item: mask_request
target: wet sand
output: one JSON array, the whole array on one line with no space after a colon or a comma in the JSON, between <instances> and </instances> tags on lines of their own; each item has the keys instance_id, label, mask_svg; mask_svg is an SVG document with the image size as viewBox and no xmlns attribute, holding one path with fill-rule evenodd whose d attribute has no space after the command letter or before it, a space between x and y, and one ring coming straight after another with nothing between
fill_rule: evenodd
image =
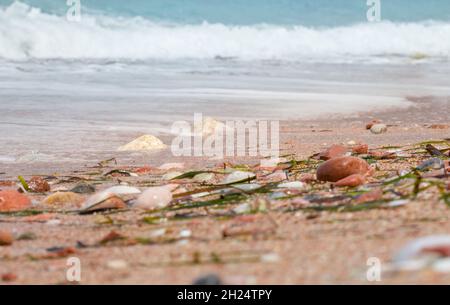
<instances>
[{"instance_id":1,"label":"wet sand","mask_svg":"<svg viewBox=\"0 0 450 305\"><path fill-rule=\"evenodd\" d=\"M99 215L78 215L59 213L53 216L61 222L32 222L17 215L0 215L0 230L11 231L16 237L31 232L37 236L32 240L16 240L12 246L0 248L0 274L13 273L18 277L13 283L66 283L67 257L47 258L49 247L75 247L77 252L68 256L80 257L82 265L82 284L106 283L159 284L191 284L197 277L215 272L228 284L333 284L356 283L369 284L366 278L367 258L376 257L386 264L403 245L418 237L437 234L448 234L450 227L450 210L433 192L419 197L407 205L393 209L374 209L357 212L308 212L301 210L286 212L274 211L250 215L248 219L212 217L205 208L203 217L189 218L189 213L178 219L152 225L142 221L144 214L135 210ZM431 129L430 124L450 124L448 113L450 98L427 97L414 100L415 104L411 108L372 113L363 113L326 119L281 122L282 154L294 154L301 160L333 144L353 141L366 143L372 148L388 145L406 145L426 141L450 138L450 129ZM173 158L161 153L149 156L134 156L131 160L117 155L117 163L110 168L135 167L146 165L158 166L162 163L184 161L187 169L210 168L217 164L218 160ZM21 174L27 177L33 174L69 173L75 169L89 170L82 164L55 164L48 164L5 166L0 180L9 180ZM445 284L450 282L450 274L425 271L383 275L381 283L408 283ZM102 246L94 246L112 230L129 238L159 236L161 242L150 245L140 243L112 242ZM261 229L262 233L224 238L223 229L232 225L236 222L247 222ZM375 136L365 129L365 124L376 117L389 125L388 133ZM399 169L418 164L395 164L380 161L380 166ZM173 240L187 230L191 232L191 237ZM257 160L248 158L234 162L254 164ZM158 174L143 178L158 184ZM77 241L90 247L77 247ZM125 180L120 177L108 183ZM89 166L94 166L98 160L94 160ZM35 196L40 200L45 196Z\"/></svg>"}]
</instances>

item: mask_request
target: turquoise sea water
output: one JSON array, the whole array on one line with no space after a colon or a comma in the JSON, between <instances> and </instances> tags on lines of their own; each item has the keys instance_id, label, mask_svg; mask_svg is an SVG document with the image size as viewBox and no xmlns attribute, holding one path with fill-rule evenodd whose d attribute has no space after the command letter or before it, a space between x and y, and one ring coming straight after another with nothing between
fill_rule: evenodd
<instances>
[{"instance_id":1,"label":"turquoise sea water","mask_svg":"<svg viewBox=\"0 0 450 305\"><path fill-rule=\"evenodd\" d=\"M239 25L264 24L320 26L335 26L346 25L366 21L367 0L132 0L128 1L118 0L81 0L82 7L85 12L94 12L117 16L135 17L140 16L152 20L167 21L182 24L188 23L193 24L205 22ZM398 22L416 22L426 20L433 20L450 21L450 1L446 0L381 0L382 12L382 19ZM66 10L66 4L64 0L23 0L22 2L41 9L45 12L50 13L63 14ZM6 6L12 3L12 0L0 0L0 5Z\"/></svg>"}]
</instances>

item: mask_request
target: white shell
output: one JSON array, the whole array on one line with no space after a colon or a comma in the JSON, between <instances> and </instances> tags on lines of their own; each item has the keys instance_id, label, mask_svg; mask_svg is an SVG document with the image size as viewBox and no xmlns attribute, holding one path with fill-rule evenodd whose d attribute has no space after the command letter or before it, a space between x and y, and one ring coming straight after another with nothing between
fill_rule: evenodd
<instances>
[{"instance_id":1,"label":"white shell","mask_svg":"<svg viewBox=\"0 0 450 305\"><path fill-rule=\"evenodd\" d=\"M304 183L300 181L291 181L293 182L288 182L282 183L278 185L278 188L288 188L292 189L303 188L305 187L305 183Z\"/></svg>"},{"instance_id":2,"label":"white shell","mask_svg":"<svg viewBox=\"0 0 450 305\"><path fill-rule=\"evenodd\" d=\"M142 193L137 200L133 207L142 209L147 210L162 208L168 206L172 199L172 193L168 187L163 186L161 187L153 187L149 188Z\"/></svg>"},{"instance_id":3,"label":"white shell","mask_svg":"<svg viewBox=\"0 0 450 305\"><path fill-rule=\"evenodd\" d=\"M420 255L423 249L436 247L441 246L450 246L450 235L434 235L430 236L417 239L409 243L396 254L393 259L394 262L400 262L410 260L415 258Z\"/></svg>"},{"instance_id":4,"label":"white shell","mask_svg":"<svg viewBox=\"0 0 450 305\"><path fill-rule=\"evenodd\" d=\"M226 177L225 178L222 182L222 184L228 184L236 182L255 177L255 174L251 172L239 171L234 171Z\"/></svg>"},{"instance_id":5,"label":"white shell","mask_svg":"<svg viewBox=\"0 0 450 305\"><path fill-rule=\"evenodd\" d=\"M126 186L118 185L120 186L114 186L107 189L102 192L108 193L112 193L118 195L125 195L140 194L141 192L140 190L134 187Z\"/></svg>"},{"instance_id":6,"label":"white shell","mask_svg":"<svg viewBox=\"0 0 450 305\"><path fill-rule=\"evenodd\" d=\"M164 170L177 169L183 169L185 165L183 164L185 163L166 163L157 168L160 170Z\"/></svg>"}]
</instances>

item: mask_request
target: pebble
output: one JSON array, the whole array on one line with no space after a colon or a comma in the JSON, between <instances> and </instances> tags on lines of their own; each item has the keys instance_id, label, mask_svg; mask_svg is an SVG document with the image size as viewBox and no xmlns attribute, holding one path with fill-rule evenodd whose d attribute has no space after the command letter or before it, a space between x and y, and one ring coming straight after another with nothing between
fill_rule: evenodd
<instances>
[{"instance_id":1,"label":"pebble","mask_svg":"<svg viewBox=\"0 0 450 305\"><path fill-rule=\"evenodd\" d=\"M387 132L387 125L383 124L374 124L370 129L370 131L374 134L381 134Z\"/></svg>"},{"instance_id":2,"label":"pebble","mask_svg":"<svg viewBox=\"0 0 450 305\"><path fill-rule=\"evenodd\" d=\"M30 179L28 183L29 190L32 192L38 193L42 193L49 192L50 190L50 186L47 181L40 177L35 176Z\"/></svg>"},{"instance_id":3,"label":"pebble","mask_svg":"<svg viewBox=\"0 0 450 305\"><path fill-rule=\"evenodd\" d=\"M339 157L327 161L320 165L317 171L317 179L321 181L336 182L351 175L356 174L364 175L369 174L371 170L369 164L364 160L360 158L354 157Z\"/></svg>"},{"instance_id":4,"label":"pebble","mask_svg":"<svg viewBox=\"0 0 450 305\"><path fill-rule=\"evenodd\" d=\"M95 187L91 185L85 183L81 183L75 186L75 187L71 189L71 192L81 194L87 194L94 193L95 191Z\"/></svg>"},{"instance_id":5,"label":"pebble","mask_svg":"<svg viewBox=\"0 0 450 305\"><path fill-rule=\"evenodd\" d=\"M345 146L341 145L333 145L323 152L319 154L319 159L322 160L329 160L334 158L343 156L347 154L348 150Z\"/></svg>"},{"instance_id":6,"label":"pebble","mask_svg":"<svg viewBox=\"0 0 450 305\"><path fill-rule=\"evenodd\" d=\"M9 246L13 244L14 239L11 233L6 231L0 231L0 246Z\"/></svg>"},{"instance_id":7,"label":"pebble","mask_svg":"<svg viewBox=\"0 0 450 305\"><path fill-rule=\"evenodd\" d=\"M223 283L221 279L218 275L214 274L207 274L209 275L202 276L193 281L193 285L223 285Z\"/></svg>"},{"instance_id":8,"label":"pebble","mask_svg":"<svg viewBox=\"0 0 450 305\"><path fill-rule=\"evenodd\" d=\"M381 188L378 188L374 189L357 197L356 202L357 203L359 204L367 202L371 202L379 200L383 197L383 191Z\"/></svg>"},{"instance_id":9,"label":"pebble","mask_svg":"<svg viewBox=\"0 0 450 305\"><path fill-rule=\"evenodd\" d=\"M373 120L370 122L366 124L366 129L369 130L374 126L372 125L379 124L382 122L379 120L375 120L377 119Z\"/></svg>"},{"instance_id":10,"label":"pebble","mask_svg":"<svg viewBox=\"0 0 450 305\"><path fill-rule=\"evenodd\" d=\"M432 158L422 162L418 167L417 165L417 170L424 171L422 170L431 169L441 169L444 165L444 161L439 158Z\"/></svg>"},{"instance_id":11,"label":"pebble","mask_svg":"<svg viewBox=\"0 0 450 305\"><path fill-rule=\"evenodd\" d=\"M356 154L367 154L368 152L368 145L366 144L359 144L357 145L352 148L352 152Z\"/></svg>"},{"instance_id":12,"label":"pebble","mask_svg":"<svg viewBox=\"0 0 450 305\"><path fill-rule=\"evenodd\" d=\"M111 260L106 263L106 264L108 268L113 269L119 270L122 269L126 269L128 267L128 263L126 261L122 260Z\"/></svg>"},{"instance_id":13,"label":"pebble","mask_svg":"<svg viewBox=\"0 0 450 305\"><path fill-rule=\"evenodd\" d=\"M16 274L12 273L6 273L1 275L1 278L3 282L11 282L16 281L18 277L17 276Z\"/></svg>"},{"instance_id":14,"label":"pebble","mask_svg":"<svg viewBox=\"0 0 450 305\"><path fill-rule=\"evenodd\" d=\"M146 210L151 210L165 207L169 205L172 200L172 194L169 188L164 186L159 187L153 187L149 188L142 193L137 200L133 207Z\"/></svg>"},{"instance_id":15,"label":"pebble","mask_svg":"<svg viewBox=\"0 0 450 305\"><path fill-rule=\"evenodd\" d=\"M144 135L140 137L125 145L118 148L118 151L146 151L163 149L167 147L160 139L152 135Z\"/></svg>"},{"instance_id":16,"label":"pebble","mask_svg":"<svg viewBox=\"0 0 450 305\"><path fill-rule=\"evenodd\" d=\"M356 187L361 185L365 183L365 181L366 181L364 176L360 174L354 174L339 180L335 184L335 186L342 187Z\"/></svg>"},{"instance_id":17,"label":"pebble","mask_svg":"<svg viewBox=\"0 0 450 305\"><path fill-rule=\"evenodd\" d=\"M16 191L12 190L6 190L4 191L0 191L0 211L3 212L18 211L26 209L30 207L31 207L31 203L30 199L26 196Z\"/></svg>"},{"instance_id":18,"label":"pebble","mask_svg":"<svg viewBox=\"0 0 450 305\"><path fill-rule=\"evenodd\" d=\"M73 205L79 207L80 207L84 199L82 196L76 193L70 192L58 192L51 195L44 199L42 203L44 204L58 206L64 206Z\"/></svg>"}]
</instances>

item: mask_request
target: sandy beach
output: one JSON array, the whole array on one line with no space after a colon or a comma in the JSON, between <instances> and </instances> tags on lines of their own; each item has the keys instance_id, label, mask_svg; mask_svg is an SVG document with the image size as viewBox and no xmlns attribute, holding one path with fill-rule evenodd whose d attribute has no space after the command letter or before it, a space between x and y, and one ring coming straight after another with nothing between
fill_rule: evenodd
<instances>
[{"instance_id":1,"label":"sandy beach","mask_svg":"<svg viewBox=\"0 0 450 305\"><path fill-rule=\"evenodd\" d=\"M375 257L388 269L395 254L407 243L424 236L447 234L450 229L450 211L436 190L430 189L408 198L406 204L395 207L362 205L361 209L346 210L346 207L358 207L354 196L338 209L327 209L335 204L332 198L349 192L368 191L388 177L395 177L400 170L407 170L432 157L421 152L419 157L414 155L374 160L377 169L367 187L351 188L330 188L330 183L321 183L288 199L274 199L275 190L264 193L249 194L239 199L202 208L183 207L156 214L134 209L110 210L87 215L79 215L63 205L56 208L40 203L32 208L19 212L1 212L0 217L0 231L11 232L15 239L12 245L0 247L0 271L5 283L28 283L55 284L68 283L66 276L68 257L78 257L82 265L82 284L108 283L115 284L190 284L200 277L214 273L226 284L373 284L366 278L368 258ZM408 147L426 141L445 141L435 145L444 150L450 136L448 112L449 97L410 98L414 105L406 109L354 114L329 119L286 121L281 124L282 155L291 155L294 160L304 160L333 144L366 143L370 149L379 150L384 146ZM132 161L116 156L116 163L110 162L98 167L95 162L57 169L42 163L36 167L16 166L2 168L1 189L17 189L17 175L23 175L26 180L38 174L49 181L52 191L41 194L31 193L27 194L36 204L56 190L69 190L81 181L94 185L98 191L120 183L140 187L174 183L185 192L205 187L185 179L164 182L161 177L168 171L156 169L160 164L171 162L185 162L181 172L217 169L217 161L198 158L167 158L167 154L162 154L137 158ZM410 271L387 271L382 273L381 284L402 283L444 284L450 282L449 274L429 267L423 267ZM365 129L366 123L376 118L388 125L388 131L378 136ZM257 158L227 160L229 166L246 164L251 171L258 162ZM294 170L289 176L289 181L298 181L301 172L314 174L315 170L305 166L298 172ZM251 205L264 203L264 209L237 211L233 209L245 203ZM118 173L106 176L102 174L119 169L140 173L134 177ZM263 184L270 183L263 178L275 170L257 174L257 182ZM447 195L449 178L437 179L447 184ZM313 204L323 199L324 204ZM100 175L104 181L95 180ZM81 194L84 199L91 195Z\"/></svg>"}]
</instances>

